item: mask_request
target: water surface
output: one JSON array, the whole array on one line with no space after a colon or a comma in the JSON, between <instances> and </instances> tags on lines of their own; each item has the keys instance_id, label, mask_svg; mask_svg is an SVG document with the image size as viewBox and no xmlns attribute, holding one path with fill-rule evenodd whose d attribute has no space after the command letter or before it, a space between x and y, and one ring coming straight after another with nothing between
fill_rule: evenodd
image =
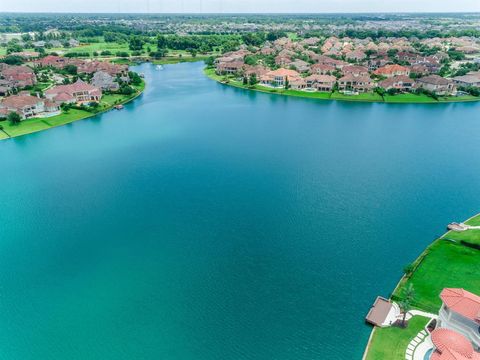
<instances>
[{"instance_id":1,"label":"water surface","mask_svg":"<svg viewBox=\"0 0 480 360\"><path fill-rule=\"evenodd\" d=\"M139 67L149 82L145 94L121 110L37 134L0 142L1 183L0 231L0 360L76 359L257 360L360 359L371 329L362 321L376 295L388 296L400 277L403 266L413 260L444 228L447 222L464 219L479 211L480 157L480 106L474 103L413 105L326 102L256 93L224 86L202 76L202 63L165 66L162 72L147 64Z\"/></svg>"}]
</instances>

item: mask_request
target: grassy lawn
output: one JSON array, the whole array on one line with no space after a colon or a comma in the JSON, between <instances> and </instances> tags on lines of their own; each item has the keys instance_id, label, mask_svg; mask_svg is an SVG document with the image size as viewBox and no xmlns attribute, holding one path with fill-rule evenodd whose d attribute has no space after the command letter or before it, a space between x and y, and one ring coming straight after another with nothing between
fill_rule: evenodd
<instances>
[{"instance_id":1,"label":"grassy lawn","mask_svg":"<svg viewBox=\"0 0 480 360\"><path fill-rule=\"evenodd\" d=\"M475 244L480 244L480 230L473 229L462 232L448 232L441 238L434 241L414 263L415 269L411 276L402 278L399 285L392 296L393 300L399 302L406 286L413 285L415 292L415 299L412 306L421 310L433 313L437 313L442 304L439 295L443 288L448 287L463 288L474 293L480 294L480 250L464 246L459 242L463 240ZM367 360L380 359L404 359L404 354L408 341L402 339L403 335L402 330L393 328L382 329L376 328L369 348ZM409 326L420 327L426 324L426 320L416 320L422 318L414 317ZM474 226L480 225L480 214L465 223ZM419 332L412 330L412 334L404 336L412 338L414 333ZM391 351L395 351L395 357L390 356Z\"/></svg>"},{"instance_id":2,"label":"grassy lawn","mask_svg":"<svg viewBox=\"0 0 480 360\"><path fill-rule=\"evenodd\" d=\"M362 93L355 95L347 95L340 93L337 91L333 93L323 92L313 92L293 90L276 89L256 84L254 88L243 85L243 83L234 78L216 74L215 69L207 68L204 71L205 75L212 79L229 85L246 89L255 90L276 94L294 96L308 98L313 98L327 100L339 100L348 101L371 102L404 103L432 103L447 102L470 101L480 101L480 98L471 96L440 98L439 101L425 95L419 95L407 93L394 95L386 95L383 97L375 92Z\"/></svg>"},{"instance_id":3,"label":"grassy lawn","mask_svg":"<svg viewBox=\"0 0 480 360\"><path fill-rule=\"evenodd\" d=\"M94 116L98 114L87 111L78 109L69 109L68 112L62 112L62 114L46 118L35 118L24 120L19 125L12 125L7 121L0 122L4 129L4 131L0 131L0 140L7 139L8 137L5 132L11 137L14 137L49 129L50 128L67 124L79 120ZM117 94L107 94L102 97L102 101L99 108L99 112L105 111L111 109L114 105L127 102L137 96L145 88L145 83L143 80L141 85L134 86L138 91L138 93L129 96Z\"/></svg>"},{"instance_id":4,"label":"grassy lawn","mask_svg":"<svg viewBox=\"0 0 480 360\"><path fill-rule=\"evenodd\" d=\"M438 101L428 96L423 94L421 95L412 94L408 93L402 93L404 94L389 95L385 95L384 98L385 102L392 103L437 103Z\"/></svg>"},{"instance_id":5,"label":"grassy lawn","mask_svg":"<svg viewBox=\"0 0 480 360\"><path fill-rule=\"evenodd\" d=\"M354 101L365 101L370 102L368 101L377 102L383 102L383 99L379 94L375 93L361 93L358 95L345 95L338 92L335 92L331 95L331 99L341 100Z\"/></svg>"},{"instance_id":6,"label":"grassy lawn","mask_svg":"<svg viewBox=\"0 0 480 360\"><path fill-rule=\"evenodd\" d=\"M406 329L396 327L382 328L376 328L373 335L368 354L367 355L366 360L404 360L406 349L410 341L425 327L429 320L428 318L417 316L410 320Z\"/></svg>"},{"instance_id":7,"label":"grassy lawn","mask_svg":"<svg viewBox=\"0 0 480 360\"><path fill-rule=\"evenodd\" d=\"M480 294L480 278L478 275L480 272L480 250L470 248L463 245L459 242L462 240L475 244L480 244L480 230L473 229L462 232L449 232L441 239L436 240L416 261L414 265L418 265L413 274L407 279L402 279L400 285L392 296L393 300L401 298L401 294L404 287L411 283L414 287L416 294L414 306L420 309L431 312L437 312L442 303L439 297L441 290L446 287L460 287L465 289L474 293ZM470 225L480 225L480 216L476 216L467 222Z\"/></svg>"}]
</instances>

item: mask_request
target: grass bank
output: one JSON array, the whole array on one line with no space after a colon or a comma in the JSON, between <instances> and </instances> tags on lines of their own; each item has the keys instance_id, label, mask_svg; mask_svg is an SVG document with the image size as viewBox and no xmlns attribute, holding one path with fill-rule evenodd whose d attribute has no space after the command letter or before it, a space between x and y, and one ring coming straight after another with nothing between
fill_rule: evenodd
<instances>
[{"instance_id":1,"label":"grass bank","mask_svg":"<svg viewBox=\"0 0 480 360\"><path fill-rule=\"evenodd\" d=\"M430 319L418 316L410 320L407 328L405 329L397 327L379 328L375 329L372 335L370 348L366 358L366 360L383 360L387 359L392 360L404 360L406 349L411 340L425 327Z\"/></svg>"},{"instance_id":2,"label":"grass bank","mask_svg":"<svg viewBox=\"0 0 480 360\"><path fill-rule=\"evenodd\" d=\"M401 301L405 288L412 283L416 295L412 306L418 309L432 313L437 313L441 305L439 294L444 287L463 288L474 293L480 294L480 251L471 246L480 246L480 230L473 229L462 232L456 232L450 231L432 243L413 263L413 273L403 276L392 295L392 300ZM407 344L401 339L410 335L411 332L415 333L418 319L414 316L407 329L393 328L374 328L372 338L367 350L367 360L383 359L382 354L386 354L396 346L403 346L403 351L387 358L394 360L403 360ZM475 226L480 225L480 213L464 223Z\"/></svg>"},{"instance_id":3,"label":"grass bank","mask_svg":"<svg viewBox=\"0 0 480 360\"><path fill-rule=\"evenodd\" d=\"M94 112L87 111L79 109L70 109L58 115L46 118L34 118L23 120L20 124L14 125L11 124L7 121L1 121L0 124L4 129L0 132L0 140L3 140L29 134L53 128L91 117L107 111L120 104L124 104L132 100L141 94L145 87L145 83L142 79L142 84L135 86L136 91L137 92L131 95L109 94L103 96L99 108Z\"/></svg>"},{"instance_id":4,"label":"grass bank","mask_svg":"<svg viewBox=\"0 0 480 360\"><path fill-rule=\"evenodd\" d=\"M480 97L469 96L455 97L446 97L435 99L426 95L409 94L388 95L382 96L376 93L361 93L358 95L345 95L337 91L333 92L312 92L272 88L264 86L258 84L254 86L245 85L239 80L222 76L216 74L214 69L206 68L204 72L206 76L216 81L226 85L249 90L281 95L308 98L312 98L322 100L334 100L356 102L368 102L391 103L421 103L425 104L429 103L434 104L452 102L465 102L480 101Z\"/></svg>"}]
</instances>

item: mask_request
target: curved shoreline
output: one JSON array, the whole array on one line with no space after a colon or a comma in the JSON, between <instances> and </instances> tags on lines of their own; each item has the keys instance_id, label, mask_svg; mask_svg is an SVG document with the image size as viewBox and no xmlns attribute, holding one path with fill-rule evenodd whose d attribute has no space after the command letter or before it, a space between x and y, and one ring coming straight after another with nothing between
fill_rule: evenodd
<instances>
[{"instance_id":1,"label":"curved shoreline","mask_svg":"<svg viewBox=\"0 0 480 360\"><path fill-rule=\"evenodd\" d=\"M452 230L449 230L443 234L443 235L436 239L427 246L413 262L414 268L410 277L415 272L422 261L428 254L430 249L438 242L442 240L448 234L452 232ZM365 360L368 354L369 348L370 350L371 343L374 333L377 328L378 327L374 326L370 334L364 353L361 360ZM389 300L393 300L392 299L395 293L402 284L403 282L407 280L407 275L404 273L389 296ZM480 213L476 213L478 214L472 216L462 223L466 223L471 220L479 216L480 216Z\"/></svg>"},{"instance_id":2,"label":"curved shoreline","mask_svg":"<svg viewBox=\"0 0 480 360\"><path fill-rule=\"evenodd\" d=\"M137 98L142 95L146 87L146 82L142 78L142 84L140 89L137 89L138 92L133 96L125 99L106 108L94 113L91 113L85 116L82 116L53 125L48 125L48 128L35 129L16 135L12 136L4 130L1 132L9 136L7 137L0 137L0 141L12 139L36 133L49 130L55 128L76 122L82 120L88 119L104 113L113 109L118 105L123 105L129 103ZM55 116L52 117L40 118L34 118L30 120L38 120L38 122L44 122L55 118ZM62 112L62 113L56 116L60 116L66 114ZM18 126L21 126L21 122Z\"/></svg>"},{"instance_id":3,"label":"curved shoreline","mask_svg":"<svg viewBox=\"0 0 480 360\"><path fill-rule=\"evenodd\" d=\"M373 98L355 98L340 94L334 94L338 98L332 98L332 93L320 92L307 92L299 90L270 89L257 84L253 88L250 86L246 86L240 83L223 81L220 76L213 73L206 67L203 71L204 75L213 80L223 85L229 86L246 90L275 95L287 96L327 101L359 102L370 103L401 104L443 104L480 102L480 98L457 99L453 96L451 100L436 100L432 98L420 97L416 100L406 100L398 99L398 101L390 101L383 98L379 99L375 93L364 93L364 95L369 95ZM394 98L402 95L395 95L391 97ZM357 96L363 96L361 94Z\"/></svg>"}]
</instances>

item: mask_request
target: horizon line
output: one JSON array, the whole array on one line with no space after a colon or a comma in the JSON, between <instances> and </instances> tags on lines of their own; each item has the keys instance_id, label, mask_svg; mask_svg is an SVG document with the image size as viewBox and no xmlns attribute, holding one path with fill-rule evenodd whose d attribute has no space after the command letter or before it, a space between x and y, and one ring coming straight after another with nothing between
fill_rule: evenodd
<instances>
[{"instance_id":1,"label":"horizon line","mask_svg":"<svg viewBox=\"0 0 480 360\"><path fill-rule=\"evenodd\" d=\"M90 14L94 15L99 14L122 14L145 15L320 15L353 14L351 15L360 14L396 14L400 15L405 14L480 14L480 10L474 11L385 11L381 12L377 11L336 12L87 12L79 11L81 12L49 11L33 11L29 12L21 11L0 11L0 16L4 14Z\"/></svg>"}]
</instances>

